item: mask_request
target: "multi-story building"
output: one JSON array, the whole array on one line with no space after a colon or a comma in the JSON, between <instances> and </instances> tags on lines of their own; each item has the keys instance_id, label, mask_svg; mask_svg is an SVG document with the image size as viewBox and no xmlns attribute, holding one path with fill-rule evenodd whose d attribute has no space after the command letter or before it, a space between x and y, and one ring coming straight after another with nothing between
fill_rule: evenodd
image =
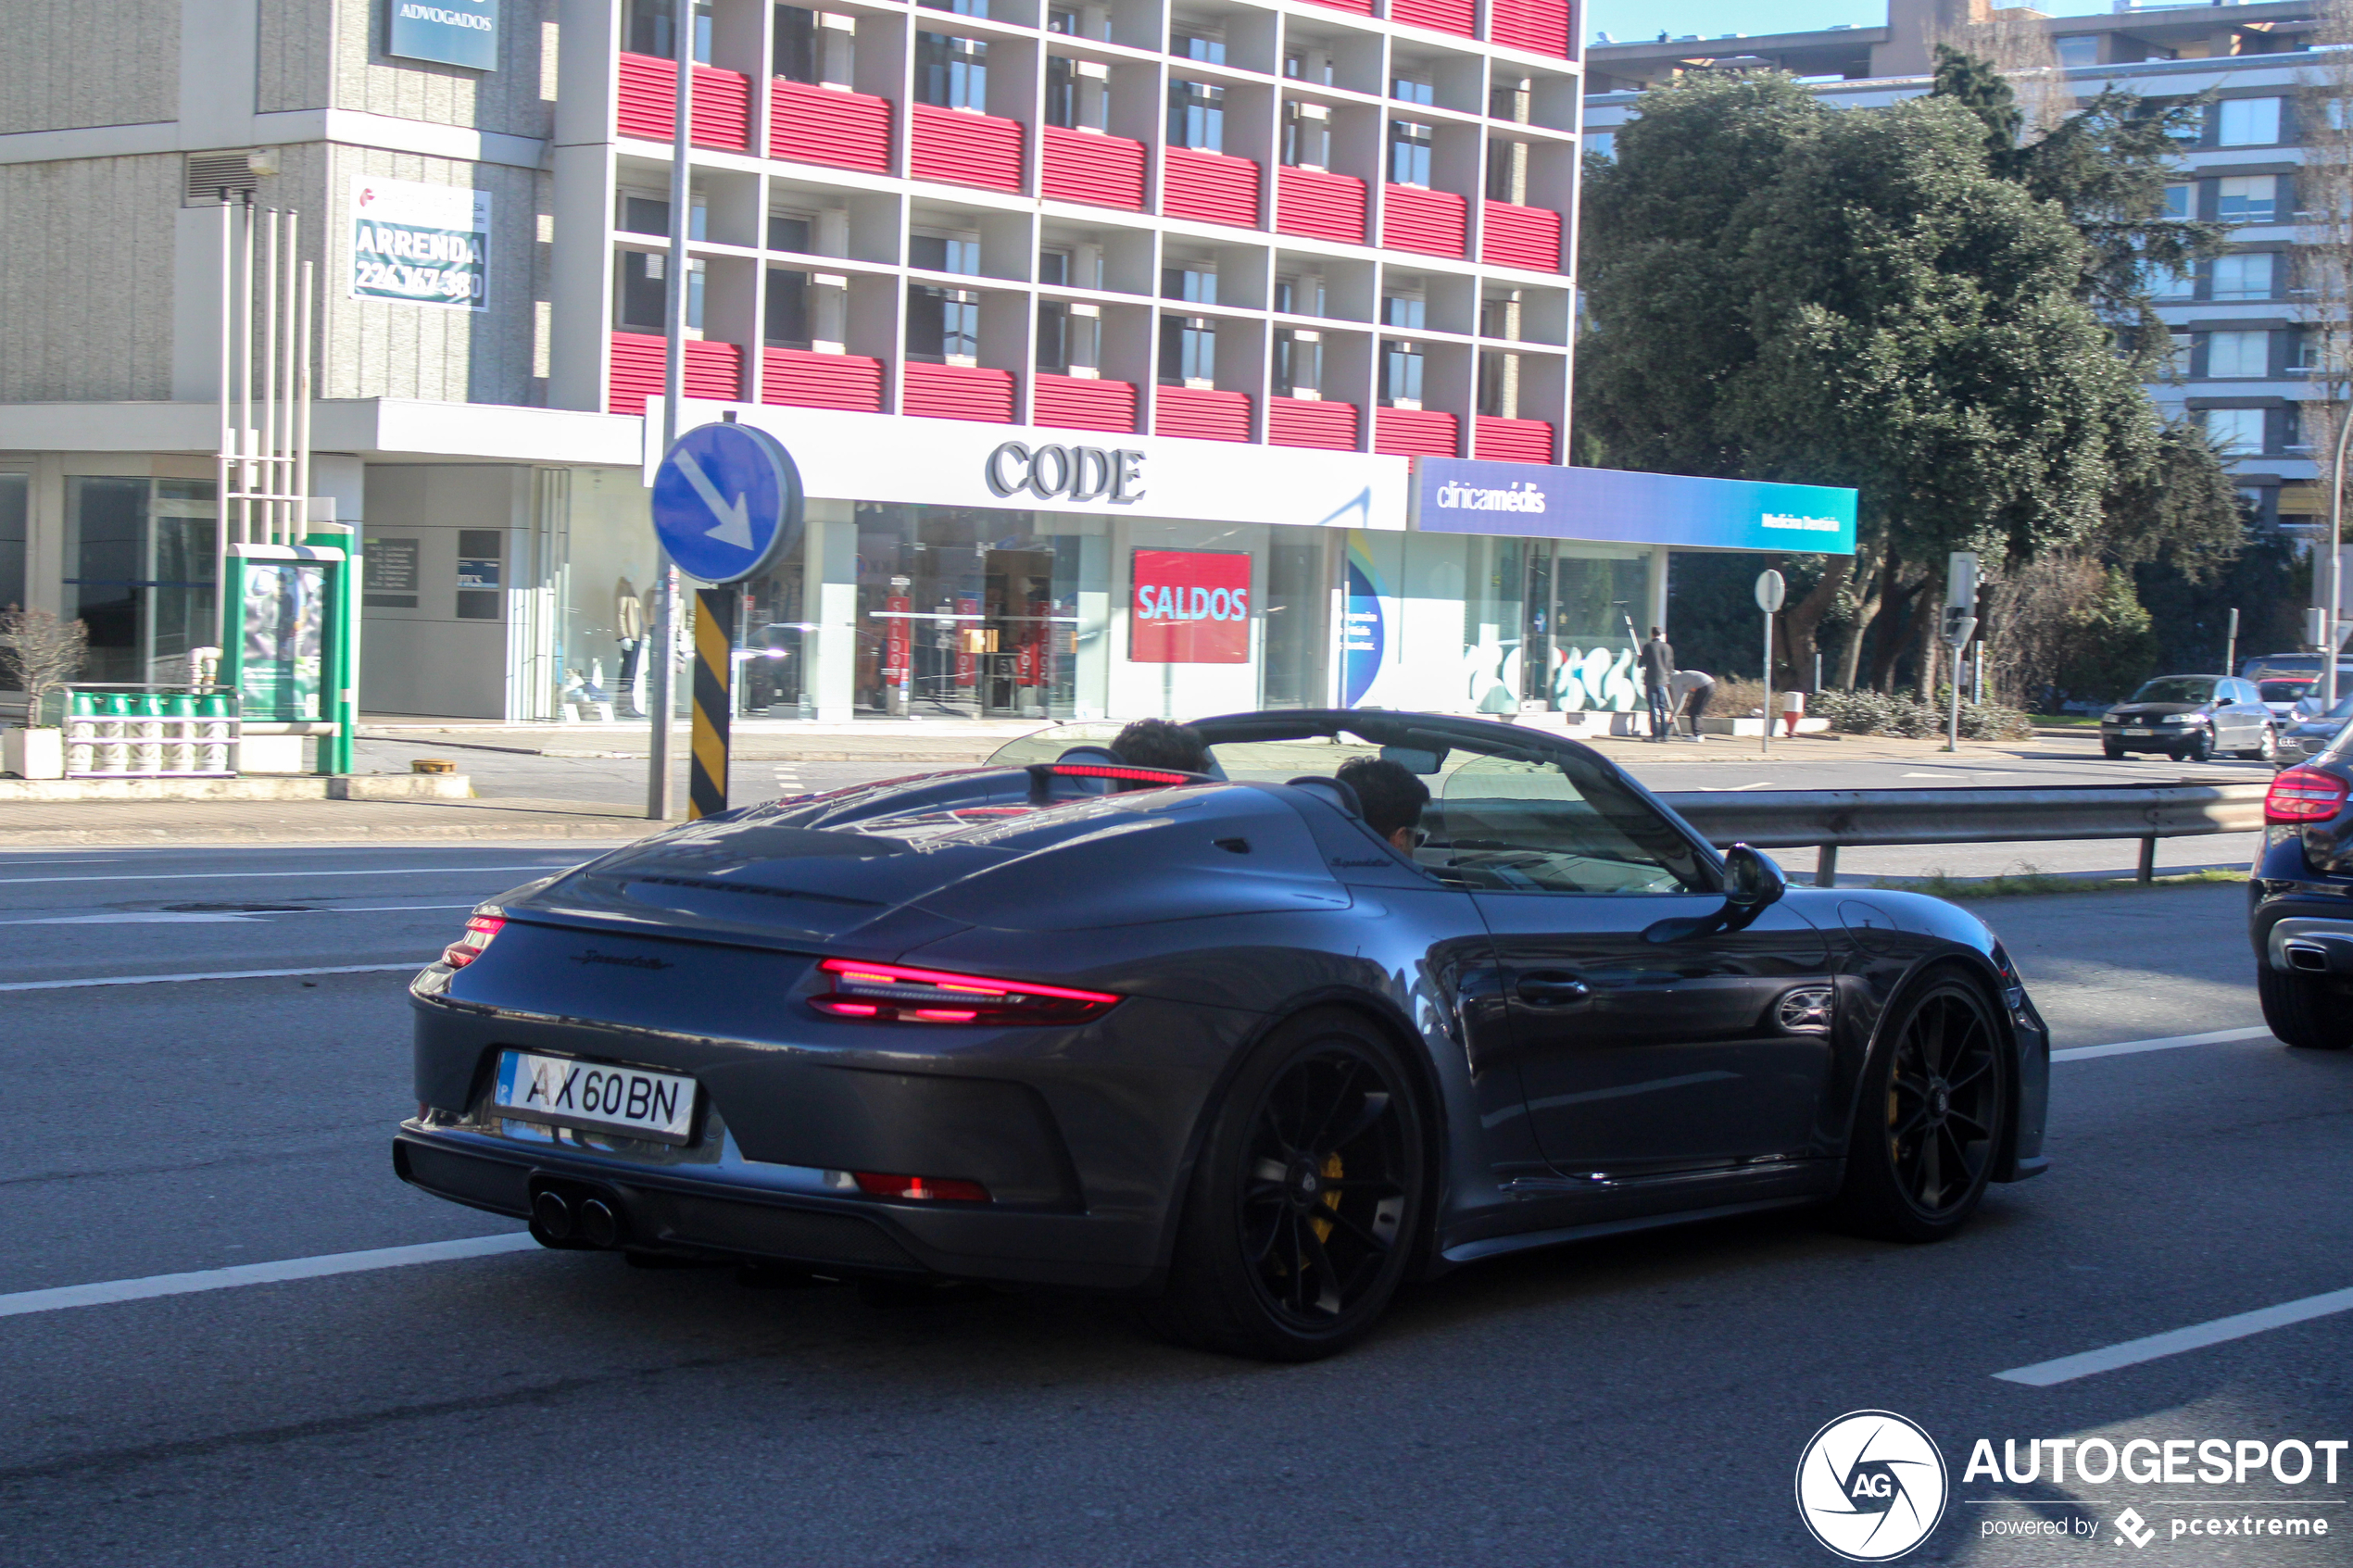
<instances>
[{"instance_id":1,"label":"multi-story building","mask_svg":"<svg viewBox=\"0 0 2353 1568\"><path fill-rule=\"evenodd\" d=\"M2297 275L2297 174L2307 157L2301 110L2314 78L2318 9L2307 0L2192 5L2122 5L2104 15L2045 18L2028 9L2000 14L2045 31L2065 87L2081 102L2113 85L2158 102L2212 94L2195 139L2185 139L2169 199L2172 212L2229 225L2229 253L2158 285L2157 307L2172 333L2171 374L2149 388L2162 408L2196 417L2233 452L2243 496L2264 521L2297 526L2326 511L2299 417L2312 370L2309 299ZM1602 41L1591 47L1585 123L1591 146L1606 155L1617 127L1635 112L1640 93L1687 71L1785 69L1837 107L1869 107L1928 92L1937 39L1970 47L1969 27L1995 19L1982 0L1890 0L1889 25L1768 36Z\"/></svg>"},{"instance_id":2,"label":"multi-story building","mask_svg":"<svg viewBox=\"0 0 2353 1568\"><path fill-rule=\"evenodd\" d=\"M691 56L686 395L769 423L811 458L806 536L742 596L740 703L747 713L829 720L907 714L1111 717L1362 700L1495 712L1538 703L1629 707L1628 621L1664 603L1665 545L1731 544L1733 535L1644 533L1610 508L1576 517L1529 491L1558 481L1569 394L1580 69L1567 0L697 0L690 37L674 37L674 0L14 0L0 15L0 599L53 605L93 627L95 679L149 680L208 637L225 203L294 211L321 284L312 490L359 526L365 558L361 701L368 710L529 719L635 706L657 555L647 520L645 408L662 383L678 52ZM1118 463L1154 477L1150 492L1099 483Z\"/></svg>"}]
</instances>

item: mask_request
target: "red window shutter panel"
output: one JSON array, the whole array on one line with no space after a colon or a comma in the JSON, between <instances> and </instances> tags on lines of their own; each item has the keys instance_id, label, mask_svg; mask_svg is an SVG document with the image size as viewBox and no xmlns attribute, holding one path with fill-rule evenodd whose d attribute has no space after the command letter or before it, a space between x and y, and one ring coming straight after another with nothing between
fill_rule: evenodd
<instances>
[{"instance_id":1,"label":"red window shutter panel","mask_svg":"<svg viewBox=\"0 0 2353 1568\"><path fill-rule=\"evenodd\" d=\"M1047 198L1131 210L1142 210L1145 197L1145 145L1133 140L1051 126L1042 128L1042 194Z\"/></svg>"},{"instance_id":2,"label":"red window shutter panel","mask_svg":"<svg viewBox=\"0 0 2353 1568\"><path fill-rule=\"evenodd\" d=\"M1481 415L1474 420L1474 457L1487 460L1550 464L1554 462L1554 427L1550 421Z\"/></svg>"},{"instance_id":3,"label":"red window shutter panel","mask_svg":"<svg viewBox=\"0 0 2353 1568\"><path fill-rule=\"evenodd\" d=\"M738 400L742 395L743 349L736 344L705 340L684 343L683 389L686 397L732 401Z\"/></svg>"},{"instance_id":4,"label":"red window shutter panel","mask_svg":"<svg viewBox=\"0 0 2353 1568\"><path fill-rule=\"evenodd\" d=\"M1004 423L1013 420L1014 388L1013 376L1009 371L975 367L912 362L906 364L900 412L912 416Z\"/></svg>"},{"instance_id":5,"label":"red window shutter panel","mask_svg":"<svg viewBox=\"0 0 2353 1568\"><path fill-rule=\"evenodd\" d=\"M1390 20L1466 37L1473 35L1476 11L1475 0L1390 0L1388 13Z\"/></svg>"},{"instance_id":6,"label":"red window shutter panel","mask_svg":"<svg viewBox=\"0 0 2353 1568\"><path fill-rule=\"evenodd\" d=\"M1483 203L1481 258L1486 262L1557 273L1562 268L1562 215L1550 209L1489 201Z\"/></svg>"},{"instance_id":7,"label":"red window shutter panel","mask_svg":"<svg viewBox=\"0 0 2353 1568\"><path fill-rule=\"evenodd\" d=\"M664 385L665 339L658 335L626 332L611 333L610 388L607 404L610 413L643 415L648 397L661 395Z\"/></svg>"},{"instance_id":8,"label":"red window shutter panel","mask_svg":"<svg viewBox=\"0 0 2353 1568\"><path fill-rule=\"evenodd\" d=\"M1490 41L1507 47L1559 57L1567 57L1572 31L1569 0L1490 0Z\"/></svg>"},{"instance_id":9,"label":"red window shutter panel","mask_svg":"<svg viewBox=\"0 0 2353 1568\"><path fill-rule=\"evenodd\" d=\"M1275 445L1354 451L1357 447L1360 413L1354 404L1274 396L1268 404L1268 442Z\"/></svg>"},{"instance_id":10,"label":"red window shutter panel","mask_svg":"<svg viewBox=\"0 0 2353 1568\"><path fill-rule=\"evenodd\" d=\"M1017 192L1022 182L1023 129L1018 121L918 103L912 108L910 175L915 179Z\"/></svg>"},{"instance_id":11,"label":"red window shutter panel","mask_svg":"<svg viewBox=\"0 0 2353 1568\"><path fill-rule=\"evenodd\" d=\"M1253 160L1198 149L1169 147L1164 151L1162 205L1164 215L1247 228L1257 228L1261 169Z\"/></svg>"},{"instance_id":12,"label":"red window shutter panel","mask_svg":"<svg viewBox=\"0 0 2353 1568\"><path fill-rule=\"evenodd\" d=\"M860 356L828 354L771 346L764 349L761 399L765 404L866 412L881 412L883 397L883 364L879 359Z\"/></svg>"},{"instance_id":13,"label":"red window shutter panel","mask_svg":"<svg viewBox=\"0 0 2353 1568\"><path fill-rule=\"evenodd\" d=\"M1247 393L1170 386L1158 388L1155 397L1155 434L1216 441L1247 442L1251 439L1252 399Z\"/></svg>"},{"instance_id":14,"label":"red window shutter panel","mask_svg":"<svg viewBox=\"0 0 2353 1568\"><path fill-rule=\"evenodd\" d=\"M691 139L695 144L728 150L748 151L749 147L750 79L743 74L698 65L694 68Z\"/></svg>"},{"instance_id":15,"label":"red window shutter panel","mask_svg":"<svg viewBox=\"0 0 2353 1568\"><path fill-rule=\"evenodd\" d=\"M1385 247L1459 258L1466 254L1466 198L1453 193L1389 183L1385 189L1381 243Z\"/></svg>"},{"instance_id":16,"label":"red window shutter panel","mask_svg":"<svg viewBox=\"0 0 2353 1568\"><path fill-rule=\"evenodd\" d=\"M887 172L890 159L891 106L886 98L777 79L771 83L768 157L776 158L877 172Z\"/></svg>"},{"instance_id":17,"label":"red window shutter panel","mask_svg":"<svg viewBox=\"0 0 2353 1568\"><path fill-rule=\"evenodd\" d=\"M1133 383L1041 372L1033 376L1031 423L1038 426L1122 433L1134 433L1137 420L1137 388Z\"/></svg>"},{"instance_id":18,"label":"red window shutter panel","mask_svg":"<svg viewBox=\"0 0 2353 1568\"><path fill-rule=\"evenodd\" d=\"M1279 232L1354 244L1364 244L1366 232L1366 182L1345 175L1285 166L1277 174L1277 229Z\"/></svg>"},{"instance_id":19,"label":"red window shutter panel","mask_svg":"<svg viewBox=\"0 0 2353 1568\"><path fill-rule=\"evenodd\" d=\"M1408 456L1453 457L1457 454L1457 420L1453 414L1441 411L1383 408L1377 410L1375 424L1375 451L1384 454Z\"/></svg>"},{"instance_id":20,"label":"red window shutter panel","mask_svg":"<svg viewBox=\"0 0 2353 1568\"><path fill-rule=\"evenodd\" d=\"M675 132L676 66L670 60L624 53L619 58L616 129L621 135L664 142L673 141ZM745 75L698 65L694 69L694 97L690 138L696 144L733 150L749 149L749 80Z\"/></svg>"}]
</instances>

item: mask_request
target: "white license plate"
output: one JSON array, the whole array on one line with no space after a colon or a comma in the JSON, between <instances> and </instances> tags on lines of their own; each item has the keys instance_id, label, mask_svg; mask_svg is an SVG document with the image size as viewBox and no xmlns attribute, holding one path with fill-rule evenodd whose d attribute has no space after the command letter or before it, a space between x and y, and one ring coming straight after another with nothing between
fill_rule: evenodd
<instances>
[{"instance_id":1,"label":"white license plate","mask_svg":"<svg viewBox=\"0 0 2353 1568\"><path fill-rule=\"evenodd\" d=\"M510 1050L502 1052L493 1100L496 1108L514 1112L518 1118L565 1125L621 1131L670 1143L686 1143L695 1108L696 1083L691 1077Z\"/></svg>"},{"instance_id":2,"label":"white license plate","mask_svg":"<svg viewBox=\"0 0 2353 1568\"><path fill-rule=\"evenodd\" d=\"M2122 735L2129 737L2145 738L2153 735L2154 732L2149 729L2126 727L2121 732Z\"/></svg>"}]
</instances>

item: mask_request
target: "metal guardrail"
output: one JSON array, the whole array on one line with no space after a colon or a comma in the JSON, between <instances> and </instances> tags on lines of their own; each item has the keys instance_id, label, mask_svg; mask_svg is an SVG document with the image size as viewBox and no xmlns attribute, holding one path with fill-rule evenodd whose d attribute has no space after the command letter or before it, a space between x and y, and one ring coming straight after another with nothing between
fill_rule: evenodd
<instances>
[{"instance_id":1,"label":"metal guardrail","mask_svg":"<svg viewBox=\"0 0 2353 1568\"><path fill-rule=\"evenodd\" d=\"M2132 838L2140 840L2138 881L2152 881L2156 844L2159 838L2259 831L2263 825L2262 806L2268 784L2179 784L2170 785L1937 788L1874 790L1661 792L1660 797L1713 844L1743 842L1761 849L1818 848L1817 886L1835 886L1837 855L1841 847Z\"/></svg>"}]
</instances>

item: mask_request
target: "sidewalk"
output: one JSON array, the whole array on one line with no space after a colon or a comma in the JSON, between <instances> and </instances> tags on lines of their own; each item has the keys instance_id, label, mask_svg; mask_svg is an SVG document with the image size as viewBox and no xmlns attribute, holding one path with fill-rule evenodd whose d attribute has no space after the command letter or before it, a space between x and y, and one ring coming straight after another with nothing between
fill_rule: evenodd
<instances>
[{"instance_id":1,"label":"sidewalk","mask_svg":"<svg viewBox=\"0 0 2353 1568\"><path fill-rule=\"evenodd\" d=\"M655 828L637 808L596 803L511 797L460 800L333 800L0 801L0 848L254 843L357 844L489 841L594 840L611 846L641 836Z\"/></svg>"}]
</instances>

